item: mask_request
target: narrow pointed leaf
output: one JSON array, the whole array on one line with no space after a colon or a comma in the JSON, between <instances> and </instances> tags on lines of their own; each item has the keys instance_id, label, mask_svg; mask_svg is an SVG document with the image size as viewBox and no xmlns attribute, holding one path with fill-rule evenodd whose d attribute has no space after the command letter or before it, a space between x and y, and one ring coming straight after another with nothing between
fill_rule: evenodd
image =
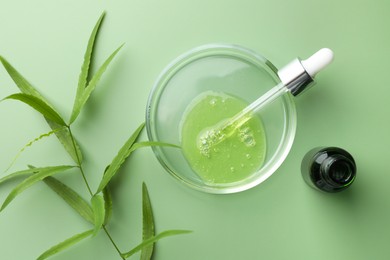
<instances>
[{"instance_id":1,"label":"narrow pointed leaf","mask_svg":"<svg viewBox=\"0 0 390 260\"><path fill-rule=\"evenodd\" d=\"M112 197L111 192L108 185L103 189L104 206L105 210L104 225L107 225L109 222L111 218L112 212Z\"/></svg>"},{"instance_id":2,"label":"narrow pointed leaf","mask_svg":"<svg viewBox=\"0 0 390 260\"><path fill-rule=\"evenodd\" d=\"M94 226L95 224L93 236L97 235L97 234L103 226L105 217L105 213L104 200L102 196L97 194L96 194L92 197L91 202L94 215Z\"/></svg>"},{"instance_id":3,"label":"narrow pointed leaf","mask_svg":"<svg viewBox=\"0 0 390 260\"><path fill-rule=\"evenodd\" d=\"M82 108L85 104L89 98L92 92L95 88L99 81L100 81L101 77L107 68L110 63L122 47L124 45L122 45L114 51L106 60L101 66L96 73L92 78L82 93L77 97L76 98L71 116L69 125L70 124L72 124L75 120L79 114Z\"/></svg>"},{"instance_id":4,"label":"narrow pointed leaf","mask_svg":"<svg viewBox=\"0 0 390 260\"><path fill-rule=\"evenodd\" d=\"M92 209L90 205L76 192L68 186L63 183L55 178L48 176L43 181L55 192L70 206L79 214L86 220L94 225L94 214Z\"/></svg>"},{"instance_id":5,"label":"narrow pointed leaf","mask_svg":"<svg viewBox=\"0 0 390 260\"><path fill-rule=\"evenodd\" d=\"M0 60L6 70L17 86L23 93L34 96L48 104L49 104L49 106L53 108L53 107L32 85L4 58L0 56Z\"/></svg>"},{"instance_id":6,"label":"narrow pointed leaf","mask_svg":"<svg viewBox=\"0 0 390 260\"><path fill-rule=\"evenodd\" d=\"M66 126L66 124L59 114L50 106L44 101L32 95L23 93L17 93L9 96L3 99L3 100L12 99L21 101L30 106L36 110L48 119L53 121L58 124L62 126Z\"/></svg>"},{"instance_id":7,"label":"narrow pointed leaf","mask_svg":"<svg viewBox=\"0 0 390 260\"><path fill-rule=\"evenodd\" d=\"M78 101L82 99L82 96L84 92L90 77L91 72L90 71L90 67L91 61L93 57L93 54L96 38L102 22L105 15L105 12L103 12L96 23L94 28L90 36L87 47L84 57L84 59L79 77L78 85L74 103L74 107Z\"/></svg>"},{"instance_id":8,"label":"narrow pointed leaf","mask_svg":"<svg viewBox=\"0 0 390 260\"><path fill-rule=\"evenodd\" d=\"M121 255L125 258L127 258L133 255L139 251L143 248L152 244L163 238L176 235L187 234L192 232L193 231L183 230L170 230L159 233L159 234L148 239L144 241L138 245L128 252L127 252Z\"/></svg>"},{"instance_id":9,"label":"narrow pointed leaf","mask_svg":"<svg viewBox=\"0 0 390 260\"><path fill-rule=\"evenodd\" d=\"M114 176L126 159L130 154L130 149L131 147L137 139L139 135L144 127L145 123L142 123L130 137L122 147L114 158L113 160L106 170L101 181L97 191L96 193L100 193L107 185L112 178Z\"/></svg>"},{"instance_id":10,"label":"narrow pointed leaf","mask_svg":"<svg viewBox=\"0 0 390 260\"><path fill-rule=\"evenodd\" d=\"M16 178L23 176L26 176L37 173L40 171L40 168L32 168L34 169L29 169L15 172L6 176L1 178L0 180L0 184L2 183L10 180Z\"/></svg>"},{"instance_id":11,"label":"narrow pointed leaf","mask_svg":"<svg viewBox=\"0 0 390 260\"><path fill-rule=\"evenodd\" d=\"M181 147L173 144L172 144L161 142L144 142L134 143L133 141L133 145L128 150L122 149L126 146L127 142L122 148L118 154L117 156L122 155L118 158L114 165L114 161L110 164L106 170L97 192L98 193L107 185L112 178L117 172L127 157L128 158L131 154L131 153L140 148L146 147L157 146L165 146L177 148ZM121 158L124 160L122 161L119 160ZM113 165L116 167L114 169ZM119 162L119 164L116 163Z\"/></svg>"},{"instance_id":12,"label":"narrow pointed leaf","mask_svg":"<svg viewBox=\"0 0 390 260\"><path fill-rule=\"evenodd\" d=\"M52 247L48 250L46 251L37 258L37 260L43 260L60 252L72 246L93 234L93 230L89 230L82 233L76 235Z\"/></svg>"},{"instance_id":13,"label":"narrow pointed leaf","mask_svg":"<svg viewBox=\"0 0 390 260\"><path fill-rule=\"evenodd\" d=\"M176 148L180 148L180 146L168 143L162 142L150 141L146 141L144 142L140 142L136 143L130 148L130 152L132 152L140 148L146 147L159 146L171 147Z\"/></svg>"},{"instance_id":14,"label":"narrow pointed leaf","mask_svg":"<svg viewBox=\"0 0 390 260\"><path fill-rule=\"evenodd\" d=\"M65 128L59 128L52 130L46 133L42 134L38 137L34 139L29 142L19 151L10 164L5 171L7 171L11 168L22 153L29 147L30 147L36 142L46 137L48 137L55 133L56 132L63 130Z\"/></svg>"},{"instance_id":15,"label":"narrow pointed leaf","mask_svg":"<svg viewBox=\"0 0 390 260\"><path fill-rule=\"evenodd\" d=\"M81 150L76 140L71 136L68 128L65 128L61 131L55 132L55 134L60 142L73 160L77 165L81 165L83 158ZM47 122L52 129L56 129L60 127L62 127L61 126L54 122L50 120L46 119Z\"/></svg>"},{"instance_id":16,"label":"narrow pointed leaf","mask_svg":"<svg viewBox=\"0 0 390 260\"><path fill-rule=\"evenodd\" d=\"M38 172L24 180L24 181L15 187L10 193L5 200L0 210L1 211L18 195L36 183L42 180L47 177L74 167L75 166L53 166L55 167L36 168L31 170L38 170L39 168L39 172Z\"/></svg>"},{"instance_id":17,"label":"narrow pointed leaf","mask_svg":"<svg viewBox=\"0 0 390 260\"><path fill-rule=\"evenodd\" d=\"M149 195L147 187L145 183L143 183L142 188L142 198L143 226L143 235L142 240L145 241L151 238L155 235L155 230L153 213L152 209ZM153 242L152 244L146 246L142 248L140 259L143 260L150 260L153 254L154 246Z\"/></svg>"},{"instance_id":18,"label":"narrow pointed leaf","mask_svg":"<svg viewBox=\"0 0 390 260\"><path fill-rule=\"evenodd\" d=\"M87 83L90 73L90 68L91 60L93 56L94 47L96 38L102 22L105 15L105 12L103 12L96 23L90 36L87 47L84 57L84 59L79 77L78 86L76 96L76 100L80 97L84 90L87 85Z\"/></svg>"},{"instance_id":19,"label":"narrow pointed leaf","mask_svg":"<svg viewBox=\"0 0 390 260\"><path fill-rule=\"evenodd\" d=\"M47 99L46 99L24 78L7 60L0 56L0 60L6 70L17 86L20 90L22 92L26 94L34 96L43 101L50 106L54 111L54 108ZM76 163L78 163L77 156L79 156L81 163L82 159L82 156L77 144L75 145L78 149L78 154L74 151L71 138L67 130L62 131L55 134L65 149ZM45 118L47 122L52 129L57 129L62 126L47 118Z\"/></svg>"}]
</instances>

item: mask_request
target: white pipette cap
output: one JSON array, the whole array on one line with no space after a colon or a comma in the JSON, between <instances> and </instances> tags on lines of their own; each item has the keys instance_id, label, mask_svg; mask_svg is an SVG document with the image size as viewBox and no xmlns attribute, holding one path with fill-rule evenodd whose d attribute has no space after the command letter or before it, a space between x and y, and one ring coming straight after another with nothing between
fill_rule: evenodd
<instances>
[{"instance_id":1,"label":"white pipette cap","mask_svg":"<svg viewBox=\"0 0 390 260\"><path fill-rule=\"evenodd\" d=\"M297 58L292 61L278 71L278 75L283 84L288 88L291 93L295 96L299 94L314 83L314 78L317 73L322 70L333 61L333 51L327 48L323 48L316 52L312 56L305 60L301 60Z\"/></svg>"}]
</instances>

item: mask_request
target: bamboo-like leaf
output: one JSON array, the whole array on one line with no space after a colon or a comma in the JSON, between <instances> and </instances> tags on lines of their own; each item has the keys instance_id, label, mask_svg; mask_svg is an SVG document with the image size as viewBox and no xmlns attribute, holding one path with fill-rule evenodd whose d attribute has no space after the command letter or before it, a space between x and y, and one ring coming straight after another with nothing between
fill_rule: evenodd
<instances>
[{"instance_id":1,"label":"bamboo-like leaf","mask_svg":"<svg viewBox=\"0 0 390 260\"><path fill-rule=\"evenodd\" d=\"M43 101L47 104L52 108L54 109L52 105L49 102L49 101L44 98L22 75L7 61L4 57L0 56L0 60L6 70L17 86L23 93L34 96Z\"/></svg>"},{"instance_id":2,"label":"bamboo-like leaf","mask_svg":"<svg viewBox=\"0 0 390 260\"><path fill-rule=\"evenodd\" d=\"M75 138L71 136L68 128L65 128L61 131L55 132L55 134L60 142L73 160L77 165L81 164L83 160L83 158L81 150ZM46 119L47 122L52 129L56 129L60 127L62 127L61 126L54 122L50 120Z\"/></svg>"},{"instance_id":3,"label":"bamboo-like leaf","mask_svg":"<svg viewBox=\"0 0 390 260\"><path fill-rule=\"evenodd\" d=\"M30 169L19 171L13 173L1 178L0 180L0 184L7 181L18 177L34 174L39 172L41 168L30 168Z\"/></svg>"},{"instance_id":4,"label":"bamboo-like leaf","mask_svg":"<svg viewBox=\"0 0 390 260\"><path fill-rule=\"evenodd\" d=\"M75 110L76 104L82 100L88 80L89 80L90 72L90 66L91 60L93 56L94 47L98 32L101 24L105 15L104 11L99 18L90 36L87 47L84 57L84 61L81 68L81 72L80 72L78 85L74 103L74 112ZM71 123L75 120L77 116L72 113L72 118ZM76 117L74 118L73 118L74 115ZM81 106L80 109L81 111Z\"/></svg>"},{"instance_id":5,"label":"bamboo-like leaf","mask_svg":"<svg viewBox=\"0 0 390 260\"><path fill-rule=\"evenodd\" d=\"M56 166L52 167L49 167L30 169L35 171L39 170L40 171L31 176L26 179L14 188L7 197L4 202L0 210L1 211L18 195L31 186L49 176L51 176L55 174L69 169L74 167L76 166Z\"/></svg>"},{"instance_id":6,"label":"bamboo-like leaf","mask_svg":"<svg viewBox=\"0 0 390 260\"><path fill-rule=\"evenodd\" d=\"M139 251L143 248L152 244L163 238L176 235L187 234L192 232L193 231L183 230L169 230L159 233L159 234L148 239L144 241L138 245L128 252L122 254L122 257L127 258L131 256Z\"/></svg>"},{"instance_id":7,"label":"bamboo-like leaf","mask_svg":"<svg viewBox=\"0 0 390 260\"><path fill-rule=\"evenodd\" d=\"M106 170L100 183L98 189L96 193L99 193L104 189L126 159L130 154L130 149L131 147L137 139L139 135L144 127L145 123L142 123L130 137L122 147L114 158L112 162L108 167Z\"/></svg>"},{"instance_id":8,"label":"bamboo-like leaf","mask_svg":"<svg viewBox=\"0 0 390 260\"><path fill-rule=\"evenodd\" d=\"M93 234L93 230L89 230L82 233L76 235L70 238L65 240L62 242L52 247L48 250L46 251L37 258L37 260L43 260L60 252L72 246Z\"/></svg>"},{"instance_id":9,"label":"bamboo-like leaf","mask_svg":"<svg viewBox=\"0 0 390 260\"><path fill-rule=\"evenodd\" d=\"M55 192L69 205L79 214L86 220L94 225L94 214L92 209L90 205L76 192L68 186L60 181L53 177L49 176L44 179L43 181Z\"/></svg>"},{"instance_id":10,"label":"bamboo-like leaf","mask_svg":"<svg viewBox=\"0 0 390 260\"><path fill-rule=\"evenodd\" d=\"M88 84L85 88L83 92L79 95L75 101L69 124L72 124L75 120L79 114L82 108L85 104L93 91L100 80L101 77L105 71L112 60L122 47L124 45L122 45L114 51L105 61L94 75Z\"/></svg>"},{"instance_id":11,"label":"bamboo-like leaf","mask_svg":"<svg viewBox=\"0 0 390 260\"><path fill-rule=\"evenodd\" d=\"M146 147L159 146L171 147L176 148L180 148L180 146L168 143L163 142L149 141L143 141L145 142L140 142L136 143L131 147L130 152L132 152L140 148Z\"/></svg>"},{"instance_id":12,"label":"bamboo-like leaf","mask_svg":"<svg viewBox=\"0 0 390 260\"><path fill-rule=\"evenodd\" d=\"M155 230L153 213L152 209L149 195L147 187L145 183L143 183L142 188L142 202L143 208L142 206L143 216L143 235L142 240L145 241L151 238L155 235ZM142 248L140 259L143 260L150 260L153 254L154 247L153 243Z\"/></svg>"},{"instance_id":13,"label":"bamboo-like leaf","mask_svg":"<svg viewBox=\"0 0 390 260\"><path fill-rule=\"evenodd\" d=\"M30 147L36 142L46 137L48 137L55 133L56 132L61 131L65 128L62 127L62 128L55 129L43 134L27 143L17 154L12 161L5 171L6 172L11 168L22 153L29 147Z\"/></svg>"},{"instance_id":14,"label":"bamboo-like leaf","mask_svg":"<svg viewBox=\"0 0 390 260\"><path fill-rule=\"evenodd\" d=\"M160 146L166 146L170 147L179 148L181 147L173 144L172 144L161 142L152 142L146 141L148 142L144 142L134 143L133 141L133 145L128 150L122 149L126 146L127 142L122 148L115 159L119 156L118 160L112 162L108 167L99 186L97 193L99 193L109 182L112 178L117 172L127 157L128 158L131 154L131 153L138 149L143 147ZM115 168L111 166L113 166L114 164ZM119 159L123 159L124 160L119 160Z\"/></svg>"},{"instance_id":15,"label":"bamboo-like leaf","mask_svg":"<svg viewBox=\"0 0 390 260\"><path fill-rule=\"evenodd\" d=\"M3 100L12 99L21 101L35 109L45 117L49 119L62 126L66 126L65 122L57 112L49 105L44 101L32 95L23 93L17 93L9 96L3 99Z\"/></svg>"},{"instance_id":16,"label":"bamboo-like leaf","mask_svg":"<svg viewBox=\"0 0 390 260\"><path fill-rule=\"evenodd\" d=\"M22 75L4 58L0 56L0 61L21 92L26 93L24 94L32 95L43 101L48 105L54 110L54 108L47 99L44 98ZM76 142L77 151L77 155L73 147L73 142L67 130L65 130L60 132L56 132L56 136L74 161L78 163L82 161L81 153L79 147ZM47 118L45 118L47 122L52 129L57 129L62 126ZM79 161L77 158L78 155Z\"/></svg>"},{"instance_id":17,"label":"bamboo-like leaf","mask_svg":"<svg viewBox=\"0 0 390 260\"><path fill-rule=\"evenodd\" d=\"M78 86L75 100L78 100L82 94L86 86L89 79L90 71L90 65L93 54L95 42L101 24L105 15L105 12L103 12L96 23L90 36L87 47L84 57L84 59L79 77Z\"/></svg>"},{"instance_id":18,"label":"bamboo-like leaf","mask_svg":"<svg viewBox=\"0 0 390 260\"><path fill-rule=\"evenodd\" d=\"M103 226L105 218L105 205L104 200L102 196L98 194L95 194L91 199L92 208L94 213L94 226L95 224L93 236L97 235L97 234Z\"/></svg>"},{"instance_id":19,"label":"bamboo-like leaf","mask_svg":"<svg viewBox=\"0 0 390 260\"><path fill-rule=\"evenodd\" d=\"M111 192L109 188L109 185L107 185L103 190L104 205L105 211L104 224L102 225L107 225L109 222L111 218L112 212L112 197Z\"/></svg>"}]
</instances>

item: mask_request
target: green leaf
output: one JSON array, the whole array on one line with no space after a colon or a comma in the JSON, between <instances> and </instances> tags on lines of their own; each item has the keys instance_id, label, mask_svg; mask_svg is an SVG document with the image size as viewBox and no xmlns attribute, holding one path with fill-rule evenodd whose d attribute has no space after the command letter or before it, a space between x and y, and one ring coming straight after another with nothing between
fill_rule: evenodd
<instances>
[{"instance_id":1,"label":"green leaf","mask_svg":"<svg viewBox=\"0 0 390 260\"><path fill-rule=\"evenodd\" d=\"M76 166L56 166L52 167L36 168L30 170L36 171L38 170L40 171L31 176L26 179L14 188L7 197L4 202L0 210L0 212L18 195L31 186L47 177L55 174L75 167Z\"/></svg>"},{"instance_id":2,"label":"green leaf","mask_svg":"<svg viewBox=\"0 0 390 260\"><path fill-rule=\"evenodd\" d=\"M39 99L43 101L47 104L54 109L52 105L50 105L49 101L44 98L24 77L4 58L0 56L0 60L6 70L17 86L23 93L34 96Z\"/></svg>"},{"instance_id":3,"label":"green leaf","mask_svg":"<svg viewBox=\"0 0 390 260\"><path fill-rule=\"evenodd\" d=\"M96 193L100 193L107 185L109 182L119 169L126 159L130 154L130 149L138 137L144 127L145 123L142 123L130 137L122 147L114 158L110 165L108 167L104 174L97 191Z\"/></svg>"},{"instance_id":4,"label":"green leaf","mask_svg":"<svg viewBox=\"0 0 390 260\"><path fill-rule=\"evenodd\" d=\"M60 181L53 177L48 176L43 181L55 192L69 205L86 220L94 225L94 215L93 211L91 207L79 194L69 187Z\"/></svg>"},{"instance_id":5,"label":"green leaf","mask_svg":"<svg viewBox=\"0 0 390 260\"><path fill-rule=\"evenodd\" d=\"M163 146L176 148L180 148L180 146L168 143L162 142L150 141L146 141L144 142L140 142L136 143L131 147L130 151L132 152L140 148L146 147L159 146Z\"/></svg>"},{"instance_id":6,"label":"green leaf","mask_svg":"<svg viewBox=\"0 0 390 260\"><path fill-rule=\"evenodd\" d=\"M5 100L10 99L18 100L25 103L33 108L39 112L45 117L49 119L62 126L66 126L65 122L57 112L49 105L44 101L32 95L27 94L23 93L18 93L8 96L1 101Z\"/></svg>"},{"instance_id":7,"label":"green leaf","mask_svg":"<svg viewBox=\"0 0 390 260\"><path fill-rule=\"evenodd\" d=\"M30 147L36 142L46 137L48 137L55 133L56 132L63 130L65 128L61 127L63 128L58 128L50 131L46 133L42 134L38 137L29 142L19 151L10 164L5 171L5 172L9 170L14 164L21 154L29 147Z\"/></svg>"},{"instance_id":8,"label":"green leaf","mask_svg":"<svg viewBox=\"0 0 390 260\"><path fill-rule=\"evenodd\" d=\"M96 23L90 36L87 47L84 57L84 61L81 68L76 96L76 101L78 98L83 92L86 86L87 86L87 82L90 74L90 65L93 54L95 42L101 24L105 15L105 12L103 12Z\"/></svg>"},{"instance_id":9,"label":"green leaf","mask_svg":"<svg viewBox=\"0 0 390 260\"><path fill-rule=\"evenodd\" d=\"M47 99L46 99L20 74L7 60L0 56L0 60L6 70L17 86L20 90L22 92L26 94L34 96L43 101L48 105L54 110L54 108ZM60 132L56 132L56 136L74 161L78 164L77 156L78 156L81 163L82 159L80 150L78 145L76 143L77 150L77 154L73 148L73 143L68 131L65 130ZM59 128L62 124L58 124L47 118L45 118L50 127L54 130Z\"/></svg>"},{"instance_id":10,"label":"green leaf","mask_svg":"<svg viewBox=\"0 0 390 260\"><path fill-rule=\"evenodd\" d=\"M93 234L93 230L89 230L82 233L76 235L50 248L50 249L46 251L37 258L37 260L43 260L64 250L90 236Z\"/></svg>"},{"instance_id":11,"label":"green leaf","mask_svg":"<svg viewBox=\"0 0 390 260\"><path fill-rule=\"evenodd\" d=\"M76 164L81 165L83 158L81 150L77 142L71 135L68 128L65 128L61 131L55 132L55 134L60 142ZM56 129L60 127L62 127L61 126L54 122L50 120L46 119L47 122L52 129Z\"/></svg>"},{"instance_id":12,"label":"green leaf","mask_svg":"<svg viewBox=\"0 0 390 260\"><path fill-rule=\"evenodd\" d=\"M41 168L32 168L30 169L24 170L15 172L4 177L0 179L0 184L9 180L23 176L34 174L39 172Z\"/></svg>"},{"instance_id":13,"label":"green leaf","mask_svg":"<svg viewBox=\"0 0 390 260\"><path fill-rule=\"evenodd\" d=\"M134 143L136 139L132 141L133 145L130 145L131 141L133 136L132 136L121 149L120 151L106 170L102 180L99 186L97 193L101 192L101 188L102 189L109 183L112 178L117 172L127 157L128 158L131 154L131 153L138 149L143 147L160 146L165 146L177 148L181 147L173 144L172 144L161 142L144 142ZM133 135L137 133L138 129L137 130ZM138 133L137 137L140 134Z\"/></svg>"},{"instance_id":14,"label":"green leaf","mask_svg":"<svg viewBox=\"0 0 390 260\"><path fill-rule=\"evenodd\" d=\"M109 222L111 218L112 212L112 197L111 192L109 188L109 185L107 185L103 190L104 205L105 211L104 224L102 225L107 225Z\"/></svg>"},{"instance_id":15,"label":"green leaf","mask_svg":"<svg viewBox=\"0 0 390 260\"><path fill-rule=\"evenodd\" d=\"M143 183L142 188L142 202L143 208L142 206L143 216L143 235L142 240L145 241L151 238L155 235L155 230L153 213L152 209L149 195L147 187L145 183ZM150 260L153 254L154 247L153 243L149 245L142 248L140 259L143 260Z\"/></svg>"},{"instance_id":16,"label":"green leaf","mask_svg":"<svg viewBox=\"0 0 390 260\"><path fill-rule=\"evenodd\" d=\"M87 47L84 57L84 59L79 77L78 85L74 103L74 107L76 104L81 99L86 87L90 77L91 72L90 71L90 66L93 55L95 43L101 24L105 15L105 12L103 12L96 23L94 28L90 36Z\"/></svg>"},{"instance_id":17,"label":"green leaf","mask_svg":"<svg viewBox=\"0 0 390 260\"><path fill-rule=\"evenodd\" d=\"M94 76L92 78L81 94L79 94L76 98L71 116L69 125L70 124L72 124L78 116L82 108L85 104L93 91L100 80L101 77L105 71L112 60L122 47L124 45L122 45L114 51L106 60L98 70Z\"/></svg>"},{"instance_id":18,"label":"green leaf","mask_svg":"<svg viewBox=\"0 0 390 260\"><path fill-rule=\"evenodd\" d=\"M105 218L105 205L103 197L101 195L95 194L91 199L92 208L94 213L94 224L95 226L93 236L97 235L97 234L103 226Z\"/></svg>"},{"instance_id":19,"label":"green leaf","mask_svg":"<svg viewBox=\"0 0 390 260\"><path fill-rule=\"evenodd\" d=\"M123 258L127 258L131 256L139 251L143 248L152 244L163 238L176 235L187 234L192 232L193 231L183 230L170 230L159 233L157 236L154 236L144 241L138 245L128 252L122 254Z\"/></svg>"}]
</instances>

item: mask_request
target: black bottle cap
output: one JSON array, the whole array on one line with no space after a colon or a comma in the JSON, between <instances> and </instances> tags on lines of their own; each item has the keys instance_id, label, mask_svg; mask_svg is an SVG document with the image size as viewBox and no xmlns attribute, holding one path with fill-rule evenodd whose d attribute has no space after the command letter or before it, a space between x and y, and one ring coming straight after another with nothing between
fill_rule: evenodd
<instances>
[{"instance_id":1,"label":"black bottle cap","mask_svg":"<svg viewBox=\"0 0 390 260\"><path fill-rule=\"evenodd\" d=\"M339 192L350 186L355 179L356 175L356 165L352 155L342 148L336 147L317 147L308 152L303 159L301 167L303 179L312 187L327 192Z\"/></svg>"}]
</instances>

